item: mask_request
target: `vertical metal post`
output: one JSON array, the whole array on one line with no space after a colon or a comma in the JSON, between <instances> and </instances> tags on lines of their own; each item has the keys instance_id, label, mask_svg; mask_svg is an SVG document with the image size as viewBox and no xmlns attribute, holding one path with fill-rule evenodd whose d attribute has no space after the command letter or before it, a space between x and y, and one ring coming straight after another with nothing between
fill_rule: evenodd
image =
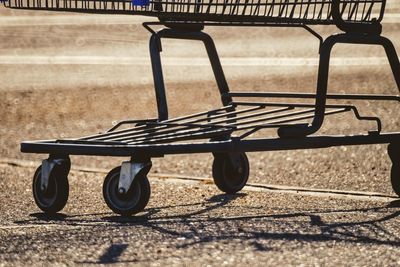
<instances>
[{"instance_id":1,"label":"vertical metal post","mask_svg":"<svg viewBox=\"0 0 400 267\"><path fill-rule=\"evenodd\" d=\"M208 55L212 68L217 84L221 96L221 100L224 106L228 105L232 101L231 97L227 95L230 90L221 64L220 59L213 40L209 35L203 32L199 32L199 36L203 42L205 46Z\"/></svg>"},{"instance_id":2,"label":"vertical metal post","mask_svg":"<svg viewBox=\"0 0 400 267\"><path fill-rule=\"evenodd\" d=\"M399 59L394 46L392 42L387 38L383 37L380 37L381 44L384 48L389 62L391 67L392 72L394 77L399 91L400 91L400 64Z\"/></svg>"},{"instance_id":3,"label":"vertical metal post","mask_svg":"<svg viewBox=\"0 0 400 267\"><path fill-rule=\"evenodd\" d=\"M314 133L319 130L323 123L325 114L327 94L327 90L329 73L330 56L332 48L338 41L337 36L335 35L329 37L321 44L320 49L319 67L318 71L317 88L315 104L315 114L311 125L305 124L301 124L290 126L282 127L278 129L278 135L283 138L298 137L303 137Z\"/></svg>"},{"instance_id":4,"label":"vertical metal post","mask_svg":"<svg viewBox=\"0 0 400 267\"><path fill-rule=\"evenodd\" d=\"M153 33L150 39L150 52L156 97L157 102L158 116L160 121L167 120L168 118L168 109L165 86L163 75L160 52L162 51L161 44L161 38L165 38L189 40L198 40L203 42L205 46L212 68L220 94L223 105L227 105L232 102L232 98L226 94L229 93L229 87L225 77L221 63L214 43L211 37L206 33L199 31L189 31L166 28L156 33Z\"/></svg>"},{"instance_id":5,"label":"vertical metal post","mask_svg":"<svg viewBox=\"0 0 400 267\"><path fill-rule=\"evenodd\" d=\"M168 110L166 94L165 86L164 81L160 54L162 50L161 45L161 41L160 37L156 34L152 34L150 41L149 48L150 46L150 52L152 68L154 82L155 90L157 104L158 116L159 121L163 121L168 119Z\"/></svg>"},{"instance_id":6,"label":"vertical metal post","mask_svg":"<svg viewBox=\"0 0 400 267\"><path fill-rule=\"evenodd\" d=\"M317 84L317 89L315 107L315 115L311 125L306 132L305 135L311 134L319 130L323 123L324 119L326 103L327 95L327 91L329 75L329 71L330 57L333 46L337 43L337 39L333 36L326 38L321 47L319 63L318 77Z\"/></svg>"},{"instance_id":7,"label":"vertical metal post","mask_svg":"<svg viewBox=\"0 0 400 267\"><path fill-rule=\"evenodd\" d=\"M400 92L400 63L395 49L391 41L388 39L379 35L373 34L366 35L345 33L331 36L326 39L321 46L319 66L315 111L315 115L311 125L302 124L279 128L278 133L280 137L303 137L314 133L319 130L322 125L324 119L327 94L327 90L329 71L330 54L333 46L337 43L364 44L369 45L380 45L384 47L388 59L398 88Z\"/></svg>"}]
</instances>

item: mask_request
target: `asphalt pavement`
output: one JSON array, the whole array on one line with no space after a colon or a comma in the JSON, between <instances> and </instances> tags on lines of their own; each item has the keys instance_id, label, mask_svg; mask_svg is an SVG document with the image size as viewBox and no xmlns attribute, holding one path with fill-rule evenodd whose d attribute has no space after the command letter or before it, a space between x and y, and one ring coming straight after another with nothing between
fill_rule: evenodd
<instances>
[{"instance_id":1,"label":"asphalt pavement","mask_svg":"<svg viewBox=\"0 0 400 267\"><path fill-rule=\"evenodd\" d=\"M40 212L33 202L29 185L34 168L25 165L1 163L0 175L7 178L1 183L0 230L0 266L63 266L80 265L84 266L112 264L116 266L216 266L220 265L287 266L398 266L400 262L400 199L382 194L357 193L310 190L305 192L300 189L250 185L243 192L233 195L222 195L209 180L181 176L175 177L151 177L152 196L149 204L143 213L127 218L116 216L105 205L101 195L103 172L73 170L70 175L71 192L69 202L63 212L56 216L49 217Z\"/></svg>"}]
</instances>

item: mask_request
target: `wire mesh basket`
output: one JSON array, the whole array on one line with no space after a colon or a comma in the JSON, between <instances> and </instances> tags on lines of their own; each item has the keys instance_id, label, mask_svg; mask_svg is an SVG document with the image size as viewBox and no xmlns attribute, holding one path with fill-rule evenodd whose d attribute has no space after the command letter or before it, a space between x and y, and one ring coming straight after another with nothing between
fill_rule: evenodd
<instances>
[{"instance_id":1,"label":"wire mesh basket","mask_svg":"<svg viewBox=\"0 0 400 267\"><path fill-rule=\"evenodd\" d=\"M135 14L185 21L235 22L293 23L314 24L329 24L333 23L332 10L336 1L342 21L351 22L364 23L380 21L382 19L386 0L7 0L5 3L6 7L12 8L46 10L83 12L92 13Z\"/></svg>"}]
</instances>

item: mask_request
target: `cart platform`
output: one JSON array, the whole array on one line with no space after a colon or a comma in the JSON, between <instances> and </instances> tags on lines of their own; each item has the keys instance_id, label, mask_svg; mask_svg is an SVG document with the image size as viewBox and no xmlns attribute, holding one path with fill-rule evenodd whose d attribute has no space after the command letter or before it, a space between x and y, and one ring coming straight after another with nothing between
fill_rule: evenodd
<instances>
[{"instance_id":1,"label":"cart platform","mask_svg":"<svg viewBox=\"0 0 400 267\"><path fill-rule=\"evenodd\" d=\"M359 121L371 121L377 126L364 134L348 136L341 135L331 136L314 135L297 138L282 138L271 136L267 137L257 134L263 130L303 125L307 126L314 117L315 105L305 103L249 102L237 101L221 108L177 118L161 121L155 119L147 120L134 120L122 121L105 133L73 139L68 139L45 141L23 142L21 146L21 152L37 153L76 155L121 156L141 155L139 157L156 157L170 154L193 153L223 153L317 148L345 145L356 145L378 143L389 143L399 140L400 133L381 133L382 127L380 118L362 116L355 105L326 105L325 117L351 112ZM396 96L380 95L327 95L331 99L386 100L400 102L400 98ZM286 96L312 98L313 94L263 93L233 93L228 94L235 97ZM130 125L135 125L130 127L120 128Z\"/></svg>"}]
</instances>

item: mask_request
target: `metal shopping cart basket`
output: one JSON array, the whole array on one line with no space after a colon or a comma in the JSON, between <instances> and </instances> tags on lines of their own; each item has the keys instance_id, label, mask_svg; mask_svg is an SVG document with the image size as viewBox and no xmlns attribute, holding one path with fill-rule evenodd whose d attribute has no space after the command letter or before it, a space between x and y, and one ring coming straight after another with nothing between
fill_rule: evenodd
<instances>
[{"instance_id":1,"label":"metal shopping cart basket","mask_svg":"<svg viewBox=\"0 0 400 267\"><path fill-rule=\"evenodd\" d=\"M151 167L151 158L172 154L195 153L212 153L214 157L212 172L215 183L222 192L233 193L240 191L245 185L249 176L249 163L245 152L321 148L335 146L375 144L389 144L388 152L392 162L391 180L394 191L400 196L400 132L384 133L380 118L371 116L362 116L354 104L328 104L326 100L367 101L400 101L398 95L336 94L327 94L330 53L333 46L338 43L380 45L384 47L397 85L400 89L400 64L394 47L390 40L381 36L381 22L384 15L386 0L132 0L7 0L4 5L9 8L113 14L133 14L157 17L160 22L142 23L151 32L150 51L158 111L158 119L121 121L107 132L81 138L22 142L21 151L27 153L41 153L50 155L41 165L34 174L33 188L34 198L40 209L47 213L59 212L65 205L68 197L68 175L70 168L70 155L122 156L131 158L106 176L103 187L103 194L106 202L113 211L122 215L131 215L143 210L150 199L150 187L147 177ZM223 26L255 26L302 27L320 40L320 54L317 87L316 93L248 92L230 92L213 40L203 30L206 25ZM222 100L221 108L177 118L169 118L160 55L162 38L186 39L202 41L206 48ZM376 128L362 134L329 136L317 134L323 123L325 116L351 112L358 120L375 122ZM324 39L309 25L336 25L342 32ZM259 134L265 129L275 129L278 137ZM152 29L152 25L165 25L164 29L156 32ZM289 100L276 102L270 99Z\"/></svg>"}]
</instances>

